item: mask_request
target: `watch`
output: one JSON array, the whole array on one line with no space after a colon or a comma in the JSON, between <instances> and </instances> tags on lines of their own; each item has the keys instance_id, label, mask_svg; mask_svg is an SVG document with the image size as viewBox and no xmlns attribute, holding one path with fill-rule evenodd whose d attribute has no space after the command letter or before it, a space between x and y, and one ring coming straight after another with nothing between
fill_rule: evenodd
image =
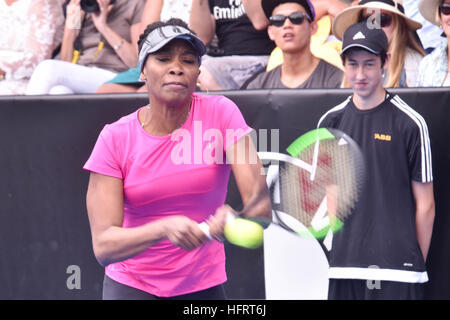
<instances>
[{"instance_id":1,"label":"watch","mask_svg":"<svg viewBox=\"0 0 450 320\"><path fill-rule=\"evenodd\" d=\"M124 43L124 39L122 37L121 40L119 44L117 45L115 45L113 46L114 50L117 50L121 48Z\"/></svg>"}]
</instances>

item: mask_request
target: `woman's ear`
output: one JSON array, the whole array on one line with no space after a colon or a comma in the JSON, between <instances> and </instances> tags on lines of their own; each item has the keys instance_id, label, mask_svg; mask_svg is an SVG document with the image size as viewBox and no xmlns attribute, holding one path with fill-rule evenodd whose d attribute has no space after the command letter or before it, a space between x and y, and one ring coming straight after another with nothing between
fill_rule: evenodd
<instances>
[{"instance_id":1,"label":"woman's ear","mask_svg":"<svg viewBox=\"0 0 450 320\"><path fill-rule=\"evenodd\" d=\"M142 70L140 74L139 80L142 81L146 81L147 80L145 74L144 75L144 70Z\"/></svg>"}]
</instances>

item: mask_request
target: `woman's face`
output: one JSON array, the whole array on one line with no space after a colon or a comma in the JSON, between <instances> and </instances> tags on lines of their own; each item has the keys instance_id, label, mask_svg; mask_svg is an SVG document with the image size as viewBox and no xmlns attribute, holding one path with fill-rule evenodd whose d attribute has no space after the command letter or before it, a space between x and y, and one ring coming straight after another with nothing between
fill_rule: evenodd
<instances>
[{"instance_id":1,"label":"woman's face","mask_svg":"<svg viewBox=\"0 0 450 320\"><path fill-rule=\"evenodd\" d=\"M448 39L449 37L450 39L450 15L445 15L441 10L440 16L442 28ZM444 0L443 3L447 3L450 7L450 0Z\"/></svg>"},{"instance_id":2,"label":"woman's face","mask_svg":"<svg viewBox=\"0 0 450 320\"><path fill-rule=\"evenodd\" d=\"M163 103L171 105L182 104L190 101L192 94L195 90L198 76L199 76L199 59L194 49L187 41L180 39L175 39L158 51L149 55L146 61L143 73L151 100L157 100Z\"/></svg>"},{"instance_id":3,"label":"woman's face","mask_svg":"<svg viewBox=\"0 0 450 320\"><path fill-rule=\"evenodd\" d=\"M385 33L388 39L389 44L390 43L393 33L396 21L395 14L388 11L382 10L364 9L363 14L364 19L368 19L368 22L376 25L380 25L382 29Z\"/></svg>"}]
</instances>

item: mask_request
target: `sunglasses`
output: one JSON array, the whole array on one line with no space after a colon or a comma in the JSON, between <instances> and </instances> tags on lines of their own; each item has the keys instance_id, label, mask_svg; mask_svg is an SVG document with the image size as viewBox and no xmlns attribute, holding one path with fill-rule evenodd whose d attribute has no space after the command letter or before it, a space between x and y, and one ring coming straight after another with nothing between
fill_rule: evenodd
<instances>
[{"instance_id":1,"label":"sunglasses","mask_svg":"<svg viewBox=\"0 0 450 320\"><path fill-rule=\"evenodd\" d=\"M371 15L367 17L364 17L361 12L361 17L359 20L359 22L364 22L364 21L368 22L370 19L370 23L373 25L380 23L379 24L381 28L385 28L390 26L392 24L393 18L392 16L388 14L382 13L379 16L379 21L376 16L377 15Z\"/></svg>"},{"instance_id":2,"label":"sunglasses","mask_svg":"<svg viewBox=\"0 0 450 320\"><path fill-rule=\"evenodd\" d=\"M279 15L275 15L270 17L269 19L270 25L277 27L279 27L283 26L287 18L288 19L289 19L292 24L297 25L301 25L306 18L310 23L312 21L311 17L306 13L302 12L293 12L295 13L291 13L289 16Z\"/></svg>"},{"instance_id":3,"label":"sunglasses","mask_svg":"<svg viewBox=\"0 0 450 320\"><path fill-rule=\"evenodd\" d=\"M439 7L440 13L442 13L444 15L450 15L450 3L442 3Z\"/></svg>"}]
</instances>

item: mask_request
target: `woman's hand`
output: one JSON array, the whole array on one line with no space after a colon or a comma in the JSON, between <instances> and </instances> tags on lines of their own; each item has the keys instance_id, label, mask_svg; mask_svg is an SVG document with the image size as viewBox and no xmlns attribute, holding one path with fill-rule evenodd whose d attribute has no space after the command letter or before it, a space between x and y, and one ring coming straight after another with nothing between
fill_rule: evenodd
<instances>
[{"instance_id":1,"label":"woman's hand","mask_svg":"<svg viewBox=\"0 0 450 320\"><path fill-rule=\"evenodd\" d=\"M81 8L80 4L80 0L71 0L67 6L66 9L66 16L65 25L66 29L72 30L78 34L80 32L83 19L84 19L85 13Z\"/></svg>"},{"instance_id":2,"label":"woman's hand","mask_svg":"<svg viewBox=\"0 0 450 320\"><path fill-rule=\"evenodd\" d=\"M99 11L94 13L92 13L92 19L95 26L100 33L103 33L105 29L107 26L107 19L110 12L113 7L114 6L110 4L111 0L97 0L99 7Z\"/></svg>"},{"instance_id":3,"label":"woman's hand","mask_svg":"<svg viewBox=\"0 0 450 320\"><path fill-rule=\"evenodd\" d=\"M215 239L220 241L224 239L223 238L224 228L227 221L227 217L229 213L236 215L236 213L231 207L227 205L223 205L223 206L218 208L215 213L214 215L210 216L210 217L207 221L208 227L209 225L209 230L211 237Z\"/></svg>"},{"instance_id":4,"label":"woman's hand","mask_svg":"<svg viewBox=\"0 0 450 320\"><path fill-rule=\"evenodd\" d=\"M166 237L175 245L185 250L192 250L203 244L207 239L207 237L198 225L198 223L184 216L176 216L165 219L164 224L164 228Z\"/></svg>"}]
</instances>

